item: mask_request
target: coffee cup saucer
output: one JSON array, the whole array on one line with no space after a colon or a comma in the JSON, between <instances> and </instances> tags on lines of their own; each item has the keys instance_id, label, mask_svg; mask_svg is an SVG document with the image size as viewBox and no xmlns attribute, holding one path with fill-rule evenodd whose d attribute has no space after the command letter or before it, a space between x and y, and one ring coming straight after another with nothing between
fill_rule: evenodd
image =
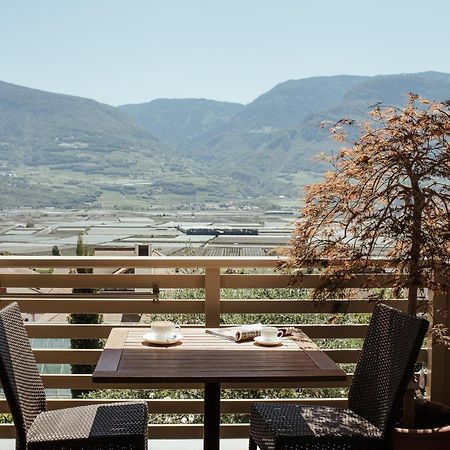
<instances>
[{"instance_id":1,"label":"coffee cup saucer","mask_svg":"<svg viewBox=\"0 0 450 450\"><path fill-rule=\"evenodd\" d=\"M267 346L279 346L283 344L282 338L278 337L276 339L272 340L266 340L261 336L256 336L254 339L255 342L260 345Z\"/></svg>"},{"instance_id":2,"label":"coffee cup saucer","mask_svg":"<svg viewBox=\"0 0 450 450\"><path fill-rule=\"evenodd\" d=\"M179 331L174 333L167 337L161 337L156 335L152 332L149 332L143 335L144 342L147 343L163 345L167 345L174 344L180 342L183 336Z\"/></svg>"}]
</instances>

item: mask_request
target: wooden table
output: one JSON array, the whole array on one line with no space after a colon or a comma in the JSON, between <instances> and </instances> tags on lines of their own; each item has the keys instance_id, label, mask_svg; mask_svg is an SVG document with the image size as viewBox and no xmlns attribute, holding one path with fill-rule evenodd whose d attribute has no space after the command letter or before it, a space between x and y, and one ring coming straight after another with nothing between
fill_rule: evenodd
<instances>
[{"instance_id":1,"label":"wooden table","mask_svg":"<svg viewBox=\"0 0 450 450\"><path fill-rule=\"evenodd\" d=\"M136 383L203 383L205 387L204 412L204 450L219 450L220 412L220 383L296 382L309 381L338 381L346 379L346 374L303 333L297 343L286 337L282 346L276 347L262 347L252 341L238 343L205 333L205 328L184 328L182 332L184 336L182 343L166 346L143 345L142 335L149 330L132 328L118 328L112 330L93 375L94 382L131 384Z\"/></svg>"}]
</instances>

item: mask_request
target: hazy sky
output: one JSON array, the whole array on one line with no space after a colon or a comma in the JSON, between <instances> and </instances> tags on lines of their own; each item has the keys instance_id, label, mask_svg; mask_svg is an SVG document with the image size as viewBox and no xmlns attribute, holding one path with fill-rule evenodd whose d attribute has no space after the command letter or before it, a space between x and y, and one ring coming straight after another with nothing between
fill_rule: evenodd
<instances>
[{"instance_id":1,"label":"hazy sky","mask_svg":"<svg viewBox=\"0 0 450 450\"><path fill-rule=\"evenodd\" d=\"M281 81L319 75L400 73L432 70L450 72L450 0L221 0L2 0L0 6L0 80L50 91L89 97L113 105L148 101L160 97L203 97L229 101L249 102Z\"/></svg>"}]
</instances>

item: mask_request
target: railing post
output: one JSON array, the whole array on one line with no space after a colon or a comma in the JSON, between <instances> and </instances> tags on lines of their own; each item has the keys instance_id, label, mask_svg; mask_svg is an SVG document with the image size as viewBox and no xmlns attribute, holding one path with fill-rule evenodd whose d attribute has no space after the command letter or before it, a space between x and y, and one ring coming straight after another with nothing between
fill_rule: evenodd
<instances>
[{"instance_id":1,"label":"railing post","mask_svg":"<svg viewBox=\"0 0 450 450\"><path fill-rule=\"evenodd\" d=\"M427 380L427 397L431 400L450 406L450 349L442 344L433 341L431 335L428 340L428 357ZM433 315L432 319L433 321L432 325L442 324L445 328L450 329L450 291L448 288L446 292L430 292Z\"/></svg>"},{"instance_id":2,"label":"railing post","mask_svg":"<svg viewBox=\"0 0 450 450\"><path fill-rule=\"evenodd\" d=\"M207 327L219 327L220 323L220 268L205 268L205 323Z\"/></svg>"}]
</instances>

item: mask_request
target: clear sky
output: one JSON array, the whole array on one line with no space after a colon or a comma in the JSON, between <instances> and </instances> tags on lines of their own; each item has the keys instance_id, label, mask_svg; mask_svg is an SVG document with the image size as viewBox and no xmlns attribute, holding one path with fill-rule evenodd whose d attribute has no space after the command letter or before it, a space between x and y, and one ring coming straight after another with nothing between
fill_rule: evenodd
<instances>
[{"instance_id":1,"label":"clear sky","mask_svg":"<svg viewBox=\"0 0 450 450\"><path fill-rule=\"evenodd\" d=\"M249 102L281 81L319 75L400 73L430 70L450 72L450 0L126 0L2 0L0 4L0 80L50 91L89 97L112 105L143 102L162 97L203 97L229 101Z\"/></svg>"}]
</instances>

